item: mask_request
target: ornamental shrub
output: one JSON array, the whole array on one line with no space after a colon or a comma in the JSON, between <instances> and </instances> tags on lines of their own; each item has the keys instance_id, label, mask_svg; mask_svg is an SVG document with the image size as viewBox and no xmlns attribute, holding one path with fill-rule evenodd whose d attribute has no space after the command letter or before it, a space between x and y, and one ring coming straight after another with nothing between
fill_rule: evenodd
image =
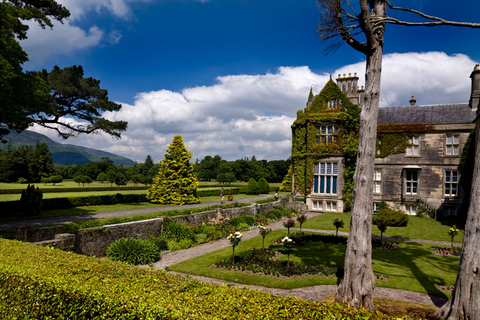
<instances>
[{"instance_id":1,"label":"ornamental shrub","mask_svg":"<svg viewBox=\"0 0 480 320\"><path fill-rule=\"evenodd\" d=\"M119 261L134 265L142 265L147 264L158 261L159 257L160 251L158 247L154 242L142 239L130 238L121 238L109 245L106 251L106 256L110 259L114 261Z\"/></svg>"},{"instance_id":2,"label":"ornamental shrub","mask_svg":"<svg viewBox=\"0 0 480 320\"><path fill-rule=\"evenodd\" d=\"M250 230L250 226L246 223L239 223L237 227L238 230L241 231L246 231Z\"/></svg>"},{"instance_id":3,"label":"ornamental shrub","mask_svg":"<svg viewBox=\"0 0 480 320\"><path fill-rule=\"evenodd\" d=\"M377 214L373 215L373 224L376 225L382 224L387 226L396 227L403 227L407 226L409 218L408 215L401 211L391 209L382 201L379 206L380 210Z\"/></svg>"},{"instance_id":4,"label":"ornamental shrub","mask_svg":"<svg viewBox=\"0 0 480 320\"><path fill-rule=\"evenodd\" d=\"M43 194L38 187L36 188L32 185L29 184L26 189L22 191L20 202L20 206L22 210L26 216L35 216L40 214L43 204Z\"/></svg>"},{"instance_id":5,"label":"ornamental shrub","mask_svg":"<svg viewBox=\"0 0 480 320\"><path fill-rule=\"evenodd\" d=\"M184 239L190 239L195 244L196 238L194 231L188 226L184 224L181 224L173 220L168 222L168 223L164 228L163 233L163 237L169 239L173 239L179 242Z\"/></svg>"},{"instance_id":6,"label":"ornamental shrub","mask_svg":"<svg viewBox=\"0 0 480 320\"><path fill-rule=\"evenodd\" d=\"M258 184L258 193L261 194L268 194L269 192L269 185L266 179L262 177L262 178L259 179Z\"/></svg>"},{"instance_id":7,"label":"ornamental shrub","mask_svg":"<svg viewBox=\"0 0 480 320\"><path fill-rule=\"evenodd\" d=\"M258 195L259 193L258 183L257 183L255 179L251 178L248 182L247 185L246 194L249 195Z\"/></svg>"},{"instance_id":8,"label":"ornamental shrub","mask_svg":"<svg viewBox=\"0 0 480 320\"><path fill-rule=\"evenodd\" d=\"M252 226L256 224L256 221L254 217L249 215L241 215L234 217L231 220L230 218L230 223L236 226L237 227L240 223L244 223L248 225L248 226Z\"/></svg>"}]
</instances>

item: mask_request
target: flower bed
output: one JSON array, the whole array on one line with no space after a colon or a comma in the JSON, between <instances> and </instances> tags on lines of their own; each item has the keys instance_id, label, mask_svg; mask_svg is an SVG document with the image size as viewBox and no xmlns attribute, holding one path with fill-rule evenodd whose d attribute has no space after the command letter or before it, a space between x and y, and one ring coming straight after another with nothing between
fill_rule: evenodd
<instances>
[{"instance_id":1,"label":"flower bed","mask_svg":"<svg viewBox=\"0 0 480 320\"><path fill-rule=\"evenodd\" d=\"M234 270L247 271L254 273L260 273L265 275L276 276L312 275L320 275L331 276L336 274L336 268L317 265L310 265L293 262L291 262L289 267L287 267L287 261L278 261L277 259L281 254L280 252L273 250L252 249L241 254L235 257L235 265L232 264L232 259L228 258L217 263L213 266L220 268L229 269L233 268Z\"/></svg>"},{"instance_id":2,"label":"flower bed","mask_svg":"<svg viewBox=\"0 0 480 320\"><path fill-rule=\"evenodd\" d=\"M461 251L461 247L454 247L453 250L453 254L452 252L452 248L442 247L431 247L431 250L432 254L436 255L449 256L460 256Z\"/></svg>"}]
</instances>

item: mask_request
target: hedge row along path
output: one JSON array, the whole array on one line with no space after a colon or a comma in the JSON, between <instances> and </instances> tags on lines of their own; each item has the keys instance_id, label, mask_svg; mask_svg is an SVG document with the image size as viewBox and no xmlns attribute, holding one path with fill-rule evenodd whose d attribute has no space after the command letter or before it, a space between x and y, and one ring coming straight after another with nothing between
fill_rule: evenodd
<instances>
[{"instance_id":1,"label":"hedge row along path","mask_svg":"<svg viewBox=\"0 0 480 320\"><path fill-rule=\"evenodd\" d=\"M116 217L154 212L160 212L172 210L216 205L221 203L219 202L211 202L178 206L174 205L170 206L161 206L152 208L148 208L114 211L80 215L46 218L7 222L0 222L0 230L5 229L10 229L18 226L41 227L41 226L96 219ZM201 281L220 284L227 283L240 287L246 287L283 296L295 296L302 299L321 302L326 298L335 294L337 286L333 285L321 285L288 290L233 283L216 279L193 275L181 274L182 275L195 278ZM230 246L228 239L222 239L202 244L188 249L167 253L161 256L161 260L153 265L154 269L162 270L171 265ZM380 287L376 287L374 293L375 298L389 299L433 306L441 306L446 302L446 298L439 297L410 291ZM383 236L385 240L414 242L429 243L441 245L450 246L450 242L403 238L391 237ZM257 228L244 232L242 240L247 240L259 236ZM267 195L256 197L239 199L238 202L250 202L272 197ZM318 232L331 234L335 234L335 230L328 230L308 229L302 228L302 231ZM279 221L268 225L272 230L283 229L283 221ZM306 217L311 218L320 214L316 212L308 212ZM348 236L348 232L338 231L339 235L343 235ZM177 274L181 273L171 272Z\"/></svg>"},{"instance_id":2,"label":"hedge row along path","mask_svg":"<svg viewBox=\"0 0 480 320\"><path fill-rule=\"evenodd\" d=\"M114 211L102 212L87 214L64 216L45 218L37 218L25 220L11 221L5 222L0 220L0 230L4 230L11 229L15 227L25 226L26 227L39 227L65 223L92 220L125 216L156 212L163 212L173 210L193 208L203 207L207 207L221 204L220 200L219 201L207 202L195 204L175 205L162 206L146 208ZM273 198L273 195L265 195L256 197L235 199L234 202L246 203L264 199ZM225 201L223 202L227 204L231 202Z\"/></svg>"}]
</instances>

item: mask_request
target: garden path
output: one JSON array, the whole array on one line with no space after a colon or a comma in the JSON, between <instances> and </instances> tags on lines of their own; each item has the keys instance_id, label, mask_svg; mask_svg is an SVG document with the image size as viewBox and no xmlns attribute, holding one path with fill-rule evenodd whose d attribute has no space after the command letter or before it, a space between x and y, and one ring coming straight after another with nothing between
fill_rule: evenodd
<instances>
[{"instance_id":1,"label":"garden path","mask_svg":"<svg viewBox=\"0 0 480 320\"><path fill-rule=\"evenodd\" d=\"M182 274L199 280L205 282L221 284L226 283L237 286L242 288L246 287L252 289L268 292L282 296L295 296L302 299L321 302L327 297L335 295L337 285L322 285L288 290L284 289L268 288L260 286L239 284L201 276ZM167 267L183 261L221 249L230 246L230 241L224 238L219 240L206 243L187 249L167 253L161 256L161 260L154 264L152 268L164 270ZM404 290L376 287L374 293L375 298L389 299L434 306L441 306L446 302L446 298ZM383 236L385 240L406 241L438 244L449 246L450 242L388 237ZM258 229L252 229L243 233L242 240L247 240L259 236ZM282 220L268 225L273 230L284 228ZM335 234L335 231L329 230L307 229L303 228L302 231L310 231ZM306 217L310 218L318 215L322 213L308 212ZM339 232L339 235L348 235L348 232ZM177 274L181 273L171 272Z\"/></svg>"},{"instance_id":2,"label":"garden path","mask_svg":"<svg viewBox=\"0 0 480 320\"><path fill-rule=\"evenodd\" d=\"M38 218L14 221L0 221L0 230L4 230L22 226L29 227L38 227L73 222L116 217L156 212L161 212L178 209L185 209L199 207L206 207L220 204L220 201L215 201L211 202L208 202L196 204L188 204L180 206L174 205L160 205L157 207L123 210L93 213L74 215L45 218ZM251 202L256 200L260 200L274 197L271 195L266 195L255 197L234 199L237 202Z\"/></svg>"}]
</instances>

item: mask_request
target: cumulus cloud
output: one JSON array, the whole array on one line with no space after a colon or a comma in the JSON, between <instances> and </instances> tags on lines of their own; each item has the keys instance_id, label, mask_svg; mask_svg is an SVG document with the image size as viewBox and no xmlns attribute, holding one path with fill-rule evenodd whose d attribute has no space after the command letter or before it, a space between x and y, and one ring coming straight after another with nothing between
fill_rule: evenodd
<instances>
[{"instance_id":1,"label":"cumulus cloud","mask_svg":"<svg viewBox=\"0 0 480 320\"><path fill-rule=\"evenodd\" d=\"M166 148L175 134L181 134L187 146L194 154L193 159L217 154L228 160L233 160L254 155L259 159L287 159L291 152L291 125L295 119L297 110L303 109L311 86L316 95L330 78L328 74L315 74L307 67L279 67L277 72L260 75L235 75L218 77L215 85L186 88L179 93L160 89L156 91L139 93L133 105L123 104L121 111L113 113L109 112L103 115L110 120L127 120L130 126L119 141L103 135L82 136L66 141L68 142L120 154L142 163L148 153L157 161L162 159ZM407 105L411 95L415 95L418 104L427 104L467 102L470 94L470 82L469 75L476 63L463 54L450 56L439 52L392 54L384 56L382 80L381 106ZM364 74L365 64L361 62L344 66L334 73L336 79L336 74L351 73Z\"/></svg>"}]
</instances>

